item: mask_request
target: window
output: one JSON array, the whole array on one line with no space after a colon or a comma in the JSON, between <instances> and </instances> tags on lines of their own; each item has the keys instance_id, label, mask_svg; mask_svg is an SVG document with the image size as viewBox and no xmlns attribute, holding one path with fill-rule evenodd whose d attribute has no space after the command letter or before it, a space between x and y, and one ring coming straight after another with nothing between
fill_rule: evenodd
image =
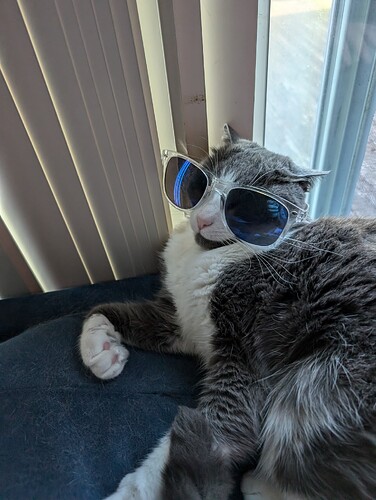
<instances>
[{"instance_id":1,"label":"window","mask_svg":"<svg viewBox=\"0 0 376 500\"><path fill-rule=\"evenodd\" d=\"M330 174L315 187L310 195L311 216L315 218L324 215L346 215L350 213L355 190L366 189L368 200L372 198L371 176L376 177L371 160L367 160L362 172L359 184L357 184L376 106L376 3L372 0L270 0L269 52L265 120L265 144L268 148L290 156L299 164L319 170L331 170Z\"/></svg>"},{"instance_id":2,"label":"window","mask_svg":"<svg viewBox=\"0 0 376 500\"><path fill-rule=\"evenodd\" d=\"M308 167L311 162L320 92L324 68L325 51L328 35L330 11L332 4L332 0L272 0L270 14L269 57L265 133L265 144L267 148L290 156L298 164Z\"/></svg>"}]
</instances>

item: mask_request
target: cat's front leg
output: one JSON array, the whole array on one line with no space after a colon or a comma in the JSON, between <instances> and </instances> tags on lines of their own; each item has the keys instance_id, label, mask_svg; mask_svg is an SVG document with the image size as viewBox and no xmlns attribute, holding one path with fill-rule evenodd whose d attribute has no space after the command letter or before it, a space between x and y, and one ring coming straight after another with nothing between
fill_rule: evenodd
<instances>
[{"instance_id":1,"label":"cat's front leg","mask_svg":"<svg viewBox=\"0 0 376 500\"><path fill-rule=\"evenodd\" d=\"M175 307L166 292L161 292L155 301L148 301L137 303L113 303L96 306L88 315L84 323L80 339L80 350L83 363L100 379L112 379L121 373L128 358L129 354L123 343L144 349L162 352L182 352L184 348L177 323L175 319Z\"/></svg>"}]
</instances>

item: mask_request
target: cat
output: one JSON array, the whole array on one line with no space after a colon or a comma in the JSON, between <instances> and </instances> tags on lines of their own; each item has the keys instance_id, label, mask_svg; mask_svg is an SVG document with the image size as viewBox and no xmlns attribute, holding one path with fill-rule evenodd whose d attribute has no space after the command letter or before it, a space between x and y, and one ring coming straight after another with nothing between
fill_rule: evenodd
<instances>
[{"instance_id":1,"label":"cat","mask_svg":"<svg viewBox=\"0 0 376 500\"><path fill-rule=\"evenodd\" d=\"M376 498L376 428L375 424L376 326L376 219L326 218L312 221L297 216L286 233L264 248L241 241L224 221L221 191L213 189L190 213L189 220L173 232L162 253L163 285L155 300L138 303L103 304L96 307L86 317L80 339L82 361L98 378L109 379L121 374L128 357L126 344L160 352L194 354L202 361L205 372L197 409L180 408L170 430L138 469L124 478L112 499L164 500L191 499L221 500L229 498L234 486L235 470L254 467L252 474L288 497L352 500ZM306 213L305 197L318 172L299 168L287 157L273 153L253 142L243 139L229 126L225 125L222 143L201 162L204 169L222 186L248 186L299 208L296 212Z\"/></svg>"}]
</instances>

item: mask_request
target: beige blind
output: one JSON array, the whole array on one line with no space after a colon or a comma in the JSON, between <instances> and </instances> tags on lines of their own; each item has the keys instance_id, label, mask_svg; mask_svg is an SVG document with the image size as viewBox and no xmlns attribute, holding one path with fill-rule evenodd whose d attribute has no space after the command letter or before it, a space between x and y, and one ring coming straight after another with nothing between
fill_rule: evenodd
<instances>
[{"instance_id":1,"label":"beige blind","mask_svg":"<svg viewBox=\"0 0 376 500\"><path fill-rule=\"evenodd\" d=\"M156 251L168 233L168 221L160 187L159 149L154 122L150 118L150 97L145 64L140 46L141 35L134 2L112 1L67 0L30 2L9 0L0 3L0 41L1 53L0 98L1 106L0 123L1 218L15 245L2 251L20 254L43 291L86 283L122 278L156 270ZM19 272L13 265L14 273L1 273L2 297L13 293L11 274L16 278ZM33 286L26 282L19 292L34 291Z\"/></svg>"},{"instance_id":2,"label":"beige blind","mask_svg":"<svg viewBox=\"0 0 376 500\"><path fill-rule=\"evenodd\" d=\"M78 0L4 0L0 5L0 295L4 297L30 292L44 291L144 274L157 270L156 252L167 237L171 225L170 213L162 196L160 148L174 148L198 156L207 149L208 141L213 144L219 140L223 122L228 121L246 136L251 136L253 117L254 66L256 50L257 2L234 0L230 8L227 0Z\"/></svg>"}]
</instances>

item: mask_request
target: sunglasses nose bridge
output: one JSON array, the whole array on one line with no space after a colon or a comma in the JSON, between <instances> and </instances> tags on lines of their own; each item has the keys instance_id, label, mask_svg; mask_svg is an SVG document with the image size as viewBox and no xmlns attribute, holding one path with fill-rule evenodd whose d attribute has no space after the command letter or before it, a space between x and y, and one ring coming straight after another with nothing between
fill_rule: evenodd
<instances>
[{"instance_id":1,"label":"sunglasses nose bridge","mask_svg":"<svg viewBox=\"0 0 376 500\"><path fill-rule=\"evenodd\" d=\"M215 194L217 194L219 198L219 201L221 210L225 209L224 208L225 197L225 193L223 189L217 184L219 183L213 183L210 188L210 193L208 197L208 199L212 199Z\"/></svg>"},{"instance_id":2,"label":"sunglasses nose bridge","mask_svg":"<svg viewBox=\"0 0 376 500\"><path fill-rule=\"evenodd\" d=\"M212 182L211 189L219 194L221 198L222 198L225 192L226 188L228 188L228 183L218 178L214 177Z\"/></svg>"},{"instance_id":3,"label":"sunglasses nose bridge","mask_svg":"<svg viewBox=\"0 0 376 500\"><path fill-rule=\"evenodd\" d=\"M219 201L220 207L221 210L224 205L224 201L225 197L224 192L219 188L215 179L213 179L207 191L200 204L200 207L196 210L200 210L204 207L212 207L211 210L218 211L218 204L216 209L214 208ZM216 195L218 196L217 201L216 200Z\"/></svg>"}]
</instances>

